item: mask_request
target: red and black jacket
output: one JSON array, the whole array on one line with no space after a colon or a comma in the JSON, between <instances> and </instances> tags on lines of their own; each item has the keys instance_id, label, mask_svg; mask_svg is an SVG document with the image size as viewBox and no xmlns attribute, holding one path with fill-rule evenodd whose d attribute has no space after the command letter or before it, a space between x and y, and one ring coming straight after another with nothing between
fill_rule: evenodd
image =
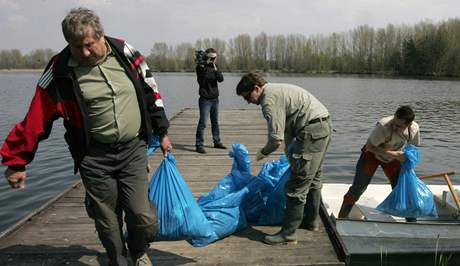
<instances>
[{"instance_id":1,"label":"red and black jacket","mask_svg":"<svg viewBox=\"0 0 460 266\"><path fill-rule=\"evenodd\" d=\"M25 169L25 166L33 160L40 141L47 138L51 131L53 122L59 118L63 118L64 125L66 132L64 136L74 160L74 171L77 172L79 165L86 153L89 144L88 125L88 114L78 82L72 68L68 66L70 55L70 50L68 46L51 59L37 84L36 91L24 120L16 125L9 134L0 150L2 157L2 164L17 170ZM106 37L107 41L118 60L133 83L135 87L142 118L140 137L148 142L148 136L152 131L161 138L166 135L169 124L164 111L162 100L152 75L146 64L142 55L128 44L122 40Z\"/></svg>"}]
</instances>

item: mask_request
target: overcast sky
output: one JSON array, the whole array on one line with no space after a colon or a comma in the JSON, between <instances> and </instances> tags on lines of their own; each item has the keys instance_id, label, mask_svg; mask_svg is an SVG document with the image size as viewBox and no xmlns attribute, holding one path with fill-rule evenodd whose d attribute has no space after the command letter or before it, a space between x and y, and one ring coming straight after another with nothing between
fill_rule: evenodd
<instances>
[{"instance_id":1,"label":"overcast sky","mask_svg":"<svg viewBox=\"0 0 460 266\"><path fill-rule=\"evenodd\" d=\"M398 25L405 24L412 25L426 19L437 22L460 16L460 2L456 0L166 0L162 1L152 0L0 0L0 49L20 49L24 54L36 48L51 48L58 51L65 46L60 27L60 23L68 11L73 7L84 6L95 10L101 18L107 35L123 38L143 52L148 54L154 42L165 42L169 44L177 44L181 42L194 42L198 39L207 37L228 40L242 33L247 33L254 36L262 32L269 34L302 34L306 36L321 33L343 32L365 24L375 28L384 26L390 23Z\"/></svg>"}]
</instances>

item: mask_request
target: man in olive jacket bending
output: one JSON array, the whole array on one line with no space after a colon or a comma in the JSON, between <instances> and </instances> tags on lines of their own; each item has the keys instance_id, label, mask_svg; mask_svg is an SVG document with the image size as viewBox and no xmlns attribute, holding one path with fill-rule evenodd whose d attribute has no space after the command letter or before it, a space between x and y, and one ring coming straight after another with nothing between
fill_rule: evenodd
<instances>
[{"instance_id":1,"label":"man in olive jacket bending","mask_svg":"<svg viewBox=\"0 0 460 266\"><path fill-rule=\"evenodd\" d=\"M277 149L284 140L286 146L285 151L288 157L292 172L290 179L285 184L286 207L285 216L281 230L278 233L264 237L264 242L272 245L279 244L298 243L295 232L303 222L303 227L312 231L317 231L319 227L319 209L321 201L321 190L322 186L321 179L323 160L331 138L331 123L328 110L319 100L303 88L289 84L267 83L260 74L252 72L242 77L236 89L237 94L241 96L249 103L260 105L268 127L268 138L265 146L257 152L256 159L261 160ZM288 152L287 145L293 145L293 152Z\"/></svg>"}]
</instances>

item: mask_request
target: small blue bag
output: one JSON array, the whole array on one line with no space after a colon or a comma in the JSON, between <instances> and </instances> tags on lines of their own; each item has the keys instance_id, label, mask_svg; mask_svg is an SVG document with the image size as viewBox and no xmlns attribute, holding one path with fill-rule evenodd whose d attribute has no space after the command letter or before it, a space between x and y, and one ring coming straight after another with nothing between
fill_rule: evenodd
<instances>
[{"instance_id":1,"label":"small blue bag","mask_svg":"<svg viewBox=\"0 0 460 266\"><path fill-rule=\"evenodd\" d=\"M157 206L158 216L160 228L155 240L188 240L195 239L212 242L218 239L218 237L213 230L211 225L200 208L176 166L176 162L172 154L168 153L167 157L163 160L153 176L151 180L149 192L149 200Z\"/></svg>"},{"instance_id":2,"label":"small blue bag","mask_svg":"<svg viewBox=\"0 0 460 266\"><path fill-rule=\"evenodd\" d=\"M404 153L406 158L402 165L397 185L382 203L377 206L377 210L399 217L416 217L414 218L430 216L436 217L437 213L435 204L432 193L423 181L418 178L415 173L415 166L420 160L419 150L416 146L412 145L405 146Z\"/></svg>"}]
</instances>

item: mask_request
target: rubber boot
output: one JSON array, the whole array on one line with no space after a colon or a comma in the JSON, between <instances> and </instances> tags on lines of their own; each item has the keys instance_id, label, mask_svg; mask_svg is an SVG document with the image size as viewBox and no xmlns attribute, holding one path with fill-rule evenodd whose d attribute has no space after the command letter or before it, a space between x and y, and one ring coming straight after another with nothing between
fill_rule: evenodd
<instances>
[{"instance_id":1,"label":"rubber boot","mask_svg":"<svg viewBox=\"0 0 460 266\"><path fill-rule=\"evenodd\" d=\"M352 209L354 205L355 204L348 204L344 202L343 202L338 215L338 218L347 218Z\"/></svg>"},{"instance_id":2,"label":"rubber boot","mask_svg":"<svg viewBox=\"0 0 460 266\"><path fill-rule=\"evenodd\" d=\"M276 234L267 236L263 239L264 243L272 245L285 244L297 244L296 231L300 225L302 221L304 209L304 204L293 198L287 197L286 202L286 207L285 216L283 224L281 231Z\"/></svg>"},{"instance_id":3,"label":"rubber boot","mask_svg":"<svg viewBox=\"0 0 460 266\"><path fill-rule=\"evenodd\" d=\"M304 210L304 215L301 227L310 231L318 231L319 229L320 221L319 214L319 210L321 202L321 189L310 189L309 193L308 193Z\"/></svg>"}]
</instances>

